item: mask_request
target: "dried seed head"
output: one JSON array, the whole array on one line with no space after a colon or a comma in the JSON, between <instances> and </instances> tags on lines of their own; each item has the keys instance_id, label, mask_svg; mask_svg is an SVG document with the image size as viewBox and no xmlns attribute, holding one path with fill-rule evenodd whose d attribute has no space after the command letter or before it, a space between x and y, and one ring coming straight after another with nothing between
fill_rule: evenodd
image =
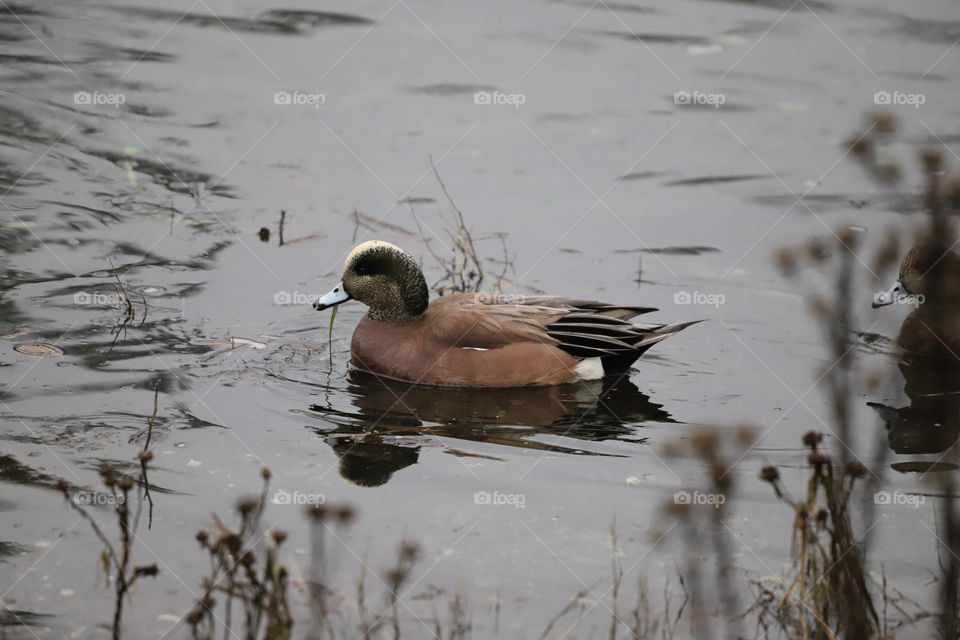
<instances>
[{"instance_id":1,"label":"dried seed head","mask_svg":"<svg viewBox=\"0 0 960 640\"><path fill-rule=\"evenodd\" d=\"M812 238L806 246L808 258L815 263L819 263L822 262L828 258L830 254L823 240L819 238Z\"/></svg>"},{"instance_id":2,"label":"dried seed head","mask_svg":"<svg viewBox=\"0 0 960 640\"><path fill-rule=\"evenodd\" d=\"M779 480L779 473L778 469L774 466L770 465L765 465L761 470L759 476L761 480L768 482L772 484Z\"/></svg>"},{"instance_id":3,"label":"dried seed head","mask_svg":"<svg viewBox=\"0 0 960 640\"><path fill-rule=\"evenodd\" d=\"M789 248L785 247L780 247L774 254L774 260L780 271L785 275L792 275L795 273L797 265L796 257L793 251Z\"/></svg>"},{"instance_id":4,"label":"dried seed head","mask_svg":"<svg viewBox=\"0 0 960 640\"><path fill-rule=\"evenodd\" d=\"M812 449L816 449L816 447L822 443L823 437L823 433L814 431L809 431L804 435L802 439L803 445Z\"/></svg>"},{"instance_id":5,"label":"dried seed head","mask_svg":"<svg viewBox=\"0 0 960 640\"><path fill-rule=\"evenodd\" d=\"M258 509L260 505L260 500L256 497L244 497L237 500L236 507L240 514L245 515L252 513Z\"/></svg>"},{"instance_id":6,"label":"dried seed head","mask_svg":"<svg viewBox=\"0 0 960 640\"><path fill-rule=\"evenodd\" d=\"M117 482L117 487L123 491L129 491L133 487L134 483L132 478L128 476L121 476Z\"/></svg>"},{"instance_id":7,"label":"dried seed head","mask_svg":"<svg viewBox=\"0 0 960 640\"><path fill-rule=\"evenodd\" d=\"M55 489L63 493L64 495L69 497L69 491L70 485L63 479L57 479L55 485Z\"/></svg>"},{"instance_id":8,"label":"dried seed head","mask_svg":"<svg viewBox=\"0 0 960 640\"><path fill-rule=\"evenodd\" d=\"M401 560L408 561L414 561L419 555L420 550L418 545L416 543L409 541L404 541L399 545L398 553Z\"/></svg>"},{"instance_id":9,"label":"dried seed head","mask_svg":"<svg viewBox=\"0 0 960 640\"><path fill-rule=\"evenodd\" d=\"M855 157L862 159L870 155L872 149L872 145L868 136L862 135L857 135L847 140L845 145Z\"/></svg>"},{"instance_id":10,"label":"dried seed head","mask_svg":"<svg viewBox=\"0 0 960 640\"><path fill-rule=\"evenodd\" d=\"M275 544L278 546L282 545L288 537L288 535L284 530L271 531L271 536Z\"/></svg>"},{"instance_id":11,"label":"dried seed head","mask_svg":"<svg viewBox=\"0 0 960 640\"><path fill-rule=\"evenodd\" d=\"M341 505L335 509L334 516L338 523L343 524L349 524L355 517L355 511L351 505Z\"/></svg>"},{"instance_id":12,"label":"dried seed head","mask_svg":"<svg viewBox=\"0 0 960 640\"><path fill-rule=\"evenodd\" d=\"M920 155L921 162L924 169L927 173L937 173L941 171L943 167L943 155L939 149L928 147L921 150Z\"/></svg>"},{"instance_id":13,"label":"dried seed head","mask_svg":"<svg viewBox=\"0 0 960 640\"><path fill-rule=\"evenodd\" d=\"M388 583L395 585L400 584L406 580L409 572L403 568L395 568L387 571L385 575Z\"/></svg>"},{"instance_id":14,"label":"dried seed head","mask_svg":"<svg viewBox=\"0 0 960 640\"><path fill-rule=\"evenodd\" d=\"M743 425L736 428L736 440L739 445L745 447L751 447L756 441L756 428L750 425Z\"/></svg>"},{"instance_id":15,"label":"dried seed head","mask_svg":"<svg viewBox=\"0 0 960 640\"><path fill-rule=\"evenodd\" d=\"M718 436L716 432L712 430L701 429L694 432L690 437L690 444L694 451L704 458L710 458L716 455L718 444Z\"/></svg>"},{"instance_id":16,"label":"dried seed head","mask_svg":"<svg viewBox=\"0 0 960 640\"><path fill-rule=\"evenodd\" d=\"M195 537L198 543L202 546L206 546L208 539L208 535L206 531L200 530L202 531L198 531Z\"/></svg>"},{"instance_id":17,"label":"dried seed head","mask_svg":"<svg viewBox=\"0 0 960 640\"><path fill-rule=\"evenodd\" d=\"M231 554L235 556L240 552L242 545L240 537L234 533L230 532L221 537L220 542L228 549Z\"/></svg>"},{"instance_id":18,"label":"dried seed head","mask_svg":"<svg viewBox=\"0 0 960 640\"><path fill-rule=\"evenodd\" d=\"M886 112L877 112L872 115L872 123L876 132L883 134L891 134L895 132L897 127L897 119L892 113Z\"/></svg>"},{"instance_id":19,"label":"dried seed head","mask_svg":"<svg viewBox=\"0 0 960 640\"><path fill-rule=\"evenodd\" d=\"M856 249L858 242L860 238L858 233L849 227L847 227L840 230L837 236L841 245L851 250L852 251Z\"/></svg>"},{"instance_id":20,"label":"dried seed head","mask_svg":"<svg viewBox=\"0 0 960 640\"><path fill-rule=\"evenodd\" d=\"M261 475L262 479L267 480L271 478L272 474L269 468L265 467L264 466L261 470Z\"/></svg>"},{"instance_id":21,"label":"dried seed head","mask_svg":"<svg viewBox=\"0 0 960 640\"><path fill-rule=\"evenodd\" d=\"M851 461L846 464L845 470L846 474L852 478L856 479L864 477L868 472L867 468L860 461Z\"/></svg>"},{"instance_id":22,"label":"dried seed head","mask_svg":"<svg viewBox=\"0 0 960 640\"><path fill-rule=\"evenodd\" d=\"M154 456L153 452L149 450L141 452L138 456L139 460L144 463L147 463L153 460Z\"/></svg>"}]
</instances>

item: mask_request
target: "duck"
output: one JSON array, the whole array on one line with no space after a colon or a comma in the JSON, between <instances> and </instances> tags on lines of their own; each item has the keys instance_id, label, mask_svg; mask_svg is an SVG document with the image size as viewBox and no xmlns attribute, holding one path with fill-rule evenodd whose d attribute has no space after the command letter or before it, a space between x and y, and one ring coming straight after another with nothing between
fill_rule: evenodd
<instances>
[{"instance_id":1,"label":"duck","mask_svg":"<svg viewBox=\"0 0 960 640\"><path fill-rule=\"evenodd\" d=\"M934 242L922 242L909 250L903 258L897 281L886 291L876 293L872 307L877 308L897 304L907 304L913 306L913 310L902 323L897 344L907 357L930 357L960 362L960 264L960 256L945 244Z\"/></svg>"},{"instance_id":2,"label":"duck","mask_svg":"<svg viewBox=\"0 0 960 640\"><path fill-rule=\"evenodd\" d=\"M347 255L338 285L315 301L314 308L322 311L355 299L369 308L356 326L351 341L351 366L385 378L431 386L505 388L550 386L598 379L612 375L625 375L637 359L653 346L697 322L671 324L633 323L632 318L658 310L650 307L623 305L545 295L528 296L465 292L441 296L431 301L426 281L418 262L402 248L383 240L361 242Z\"/></svg>"}]
</instances>

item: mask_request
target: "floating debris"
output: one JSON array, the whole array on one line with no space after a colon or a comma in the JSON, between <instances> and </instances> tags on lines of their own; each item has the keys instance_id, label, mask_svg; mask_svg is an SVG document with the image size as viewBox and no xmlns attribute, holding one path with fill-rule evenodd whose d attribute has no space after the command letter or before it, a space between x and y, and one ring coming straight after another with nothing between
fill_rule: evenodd
<instances>
[{"instance_id":1,"label":"floating debris","mask_svg":"<svg viewBox=\"0 0 960 640\"><path fill-rule=\"evenodd\" d=\"M58 357L64 355L63 350L54 345L46 343L22 343L14 346L14 350L24 355L39 357Z\"/></svg>"}]
</instances>

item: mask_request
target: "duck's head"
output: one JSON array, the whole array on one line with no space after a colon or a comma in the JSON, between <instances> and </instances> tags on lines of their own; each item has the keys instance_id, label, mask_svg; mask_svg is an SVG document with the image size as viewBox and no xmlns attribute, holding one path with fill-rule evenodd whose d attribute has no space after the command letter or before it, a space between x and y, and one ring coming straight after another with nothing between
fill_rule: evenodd
<instances>
[{"instance_id":1,"label":"duck's head","mask_svg":"<svg viewBox=\"0 0 960 640\"><path fill-rule=\"evenodd\" d=\"M957 300L957 296L960 292L960 257L949 248L938 243L925 243L913 247L904 257L897 282L887 291L879 293L875 296L873 307L875 308L901 302L911 298L918 302L945 301Z\"/></svg>"},{"instance_id":2,"label":"duck's head","mask_svg":"<svg viewBox=\"0 0 960 640\"><path fill-rule=\"evenodd\" d=\"M346 258L339 284L313 304L316 310L323 310L353 299L360 301L369 307L368 316L374 320L400 322L417 317L427 309L429 298L429 291L420 267L413 257L395 245L382 241L367 241L355 247Z\"/></svg>"}]
</instances>

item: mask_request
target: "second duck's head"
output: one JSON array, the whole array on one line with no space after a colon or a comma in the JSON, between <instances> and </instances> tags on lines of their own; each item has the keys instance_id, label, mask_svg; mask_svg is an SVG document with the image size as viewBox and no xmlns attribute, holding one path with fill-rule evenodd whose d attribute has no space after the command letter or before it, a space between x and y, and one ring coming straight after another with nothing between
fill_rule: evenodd
<instances>
[{"instance_id":1,"label":"second duck's head","mask_svg":"<svg viewBox=\"0 0 960 640\"><path fill-rule=\"evenodd\" d=\"M952 252L950 248L938 243L924 243L914 247L906 254L901 265L898 281L888 291L876 294L873 305L874 308L905 301L917 304L921 302L948 303L960 301L960 255Z\"/></svg>"},{"instance_id":2,"label":"second duck's head","mask_svg":"<svg viewBox=\"0 0 960 640\"><path fill-rule=\"evenodd\" d=\"M367 241L355 247L346 258L340 283L316 302L313 306L320 311L353 299L357 300L369 306L368 317L377 321L400 322L412 319L422 314L428 307L429 291L420 267L413 257L395 245L382 241Z\"/></svg>"}]
</instances>

